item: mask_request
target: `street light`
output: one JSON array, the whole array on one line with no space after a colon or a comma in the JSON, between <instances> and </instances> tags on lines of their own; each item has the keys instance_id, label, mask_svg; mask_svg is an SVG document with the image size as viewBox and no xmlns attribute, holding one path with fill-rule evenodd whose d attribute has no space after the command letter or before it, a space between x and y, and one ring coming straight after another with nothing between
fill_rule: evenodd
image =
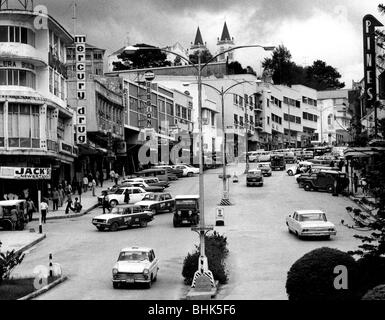
<instances>
[{"instance_id":1,"label":"street light","mask_svg":"<svg viewBox=\"0 0 385 320\"><path fill-rule=\"evenodd\" d=\"M225 128L224 105L224 96L233 88L239 85L246 83L252 83L249 81L244 81L238 82L225 89L224 90L223 85L220 90L215 87L211 85L206 83L202 83L202 85L211 88L218 93L221 97L221 122L223 133L223 151L222 155L223 173L222 172L223 189L222 198L220 204L221 206L231 205L229 198L229 190L227 190L227 173L226 164L227 144ZM195 83L183 83L184 86L188 86Z\"/></svg>"},{"instance_id":2,"label":"street light","mask_svg":"<svg viewBox=\"0 0 385 320\"><path fill-rule=\"evenodd\" d=\"M202 70L211 62L215 60L219 56L238 49L245 48L255 48L257 47L262 48L266 51L272 51L276 48L272 46L250 45L245 45L243 46L237 46L221 52L210 59L205 64L201 65L201 52L204 46L202 46L197 49L198 53L198 62L197 66L185 57L170 50L154 47L139 47L129 46L125 48L125 52L133 53L138 50L159 50L165 52L170 53L179 57L197 70L198 98L198 113L199 135L199 153L198 151L199 159L199 187L200 209L200 226L191 229L198 232L200 236L200 255L198 265L198 270L195 272L192 287L195 287L197 279L201 279L203 283L207 282L209 280L212 287L215 288L215 282L211 271L209 270L207 258L205 254L205 236L208 231L213 230L213 226L205 226L204 197L203 163L203 136L202 113Z\"/></svg>"}]
</instances>

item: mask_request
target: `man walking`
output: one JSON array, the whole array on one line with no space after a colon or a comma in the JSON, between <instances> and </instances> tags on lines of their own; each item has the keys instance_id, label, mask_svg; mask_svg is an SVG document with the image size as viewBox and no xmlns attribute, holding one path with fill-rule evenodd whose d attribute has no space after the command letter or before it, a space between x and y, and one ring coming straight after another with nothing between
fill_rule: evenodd
<instances>
[{"instance_id":1,"label":"man walking","mask_svg":"<svg viewBox=\"0 0 385 320\"><path fill-rule=\"evenodd\" d=\"M60 198L58 190L55 188L54 187L52 194L53 207L53 211L57 211L58 210L59 200L59 196Z\"/></svg>"},{"instance_id":2,"label":"man walking","mask_svg":"<svg viewBox=\"0 0 385 320\"><path fill-rule=\"evenodd\" d=\"M357 193L358 191L358 177L356 173L355 172L353 178L354 192Z\"/></svg>"},{"instance_id":3,"label":"man walking","mask_svg":"<svg viewBox=\"0 0 385 320\"><path fill-rule=\"evenodd\" d=\"M102 209L103 207L103 214L105 214L105 213L106 208L109 212L111 211L110 208L109 200L107 192L104 191L103 194Z\"/></svg>"},{"instance_id":4,"label":"man walking","mask_svg":"<svg viewBox=\"0 0 385 320\"><path fill-rule=\"evenodd\" d=\"M48 212L48 205L45 199L43 199L40 205L41 211L42 223L46 224L46 216Z\"/></svg>"},{"instance_id":5,"label":"man walking","mask_svg":"<svg viewBox=\"0 0 385 320\"><path fill-rule=\"evenodd\" d=\"M67 195L67 205L65 210L65 214L68 214L70 209L72 210L71 206L72 204L72 196L70 191Z\"/></svg>"},{"instance_id":6,"label":"man walking","mask_svg":"<svg viewBox=\"0 0 385 320\"><path fill-rule=\"evenodd\" d=\"M27 211L30 223L32 221L33 213L34 213L36 209L34 203L30 197L27 202Z\"/></svg>"},{"instance_id":7,"label":"man walking","mask_svg":"<svg viewBox=\"0 0 385 320\"><path fill-rule=\"evenodd\" d=\"M96 183L95 179L92 179L92 195L95 196Z\"/></svg>"},{"instance_id":8,"label":"man walking","mask_svg":"<svg viewBox=\"0 0 385 320\"><path fill-rule=\"evenodd\" d=\"M84 175L83 180L83 189L84 193L87 192L88 187L88 183L89 183L88 179L86 175Z\"/></svg>"}]
</instances>

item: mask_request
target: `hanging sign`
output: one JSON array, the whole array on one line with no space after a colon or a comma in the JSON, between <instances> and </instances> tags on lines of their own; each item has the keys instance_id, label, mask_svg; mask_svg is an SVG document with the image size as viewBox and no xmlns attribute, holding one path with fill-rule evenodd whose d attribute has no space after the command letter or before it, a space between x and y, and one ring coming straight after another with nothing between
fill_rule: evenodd
<instances>
[{"instance_id":1,"label":"hanging sign","mask_svg":"<svg viewBox=\"0 0 385 320\"><path fill-rule=\"evenodd\" d=\"M76 82L77 104L76 131L76 144L86 144L87 142L86 112L86 106L85 102L86 98L86 76L85 72L86 68L86 35L77 35L74 39L75 44L76 62Z\"/></svg>"}]
</instances>

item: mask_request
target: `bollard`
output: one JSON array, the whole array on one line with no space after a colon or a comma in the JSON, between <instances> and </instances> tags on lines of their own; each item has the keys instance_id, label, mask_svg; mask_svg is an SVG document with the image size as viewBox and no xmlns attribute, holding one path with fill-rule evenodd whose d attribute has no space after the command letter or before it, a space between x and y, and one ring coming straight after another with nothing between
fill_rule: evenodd
<instances>
[{"instance_id":1,"label":"bollard","mask_svg":"<svg viewBox=\"0 0 385 320\"><path fill-rule=\"evenodd\" d=\"M216 210L216 226L223 226L225 225L224 220L224 209L219 207L217 207Z\"/></svg>"},{"instance_id":2,"label":"bollard","mask_svg":"<svg viewBox=\"0 0 385 320\"><path fill-rule=\"evenodd\" d=\"M52 259L52 255L50 252L49 257L49 276L52 277L53 277L53 268Z\"/></svg>"}]
</instances>

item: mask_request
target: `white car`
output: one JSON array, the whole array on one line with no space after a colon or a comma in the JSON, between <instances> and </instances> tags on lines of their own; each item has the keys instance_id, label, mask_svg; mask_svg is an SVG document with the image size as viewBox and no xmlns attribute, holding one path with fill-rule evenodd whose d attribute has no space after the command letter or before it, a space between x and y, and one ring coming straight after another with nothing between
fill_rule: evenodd
<instances>
[{"instance_id":1,"label":"white car","mask_svg":"<svg viewBox=\"0 0 385 320\"><path fill-rule=\"evenodd\" d=\"M305 172L307 169L312 167L313 163L305 161L301 161L303 162L300 162L296 165L289 167L286 171L289 176L293 176L298 173L296 173L298 168L303 172Z\"/></svg>"},{"instance_id":2,"label":"white car","mask_svg":"<svg viewBox=\"0 0 385 320\"><path fill-rule=\"evenodd\" d=\"M183 164L179 164L174 166L175 169L179 169L183 170L183 176L187 176L190 177L194 175L195 174L199 174L199 168L196 168L192 166Z\"/></svg>"},{"instance_id":3,"label":"white car","mask_svg":"<svg viewBox=\"0 0 385 320\"><path fill-rule=\"evenodd\" d=\"M116 191L115 192L108 195L109 202L112 207L116 207L119 204L124 204L124 193L128 188L130 199L129 204L134 204L142 200L144 196L148 193L143 188L137 187L124 187L120 188Z\"/></svg>"},{"instance_id":4,"label":"white car","mask_svg":"<svg viewBox=\"0 0 385 320\"><path fill-rule=\"evenodd\" d=\"M286 224L290 233L293 233L299 237L299 238L307 236L320 236L330 238L331 234L335 236L337 232L335 225L327 220L326 215L323 211L319 210L297 210L291 215L286 218Z\"/></svg>"},{"instance_id":5,"label":"white car","mask_svg":"<svg viewBox=\"0 0 385 320\"><path fill-rule=\"evenodd\" d=\"M127 284L142 283L146 284L148 288L151 288L152 282L156 282L159 268L159 261L156 257L153 249L142 247L129 247L121 250L117 261L113 267L112 272L112 278L113 286L116 290L122 284Z\"/></svg>"}]
</instances>

